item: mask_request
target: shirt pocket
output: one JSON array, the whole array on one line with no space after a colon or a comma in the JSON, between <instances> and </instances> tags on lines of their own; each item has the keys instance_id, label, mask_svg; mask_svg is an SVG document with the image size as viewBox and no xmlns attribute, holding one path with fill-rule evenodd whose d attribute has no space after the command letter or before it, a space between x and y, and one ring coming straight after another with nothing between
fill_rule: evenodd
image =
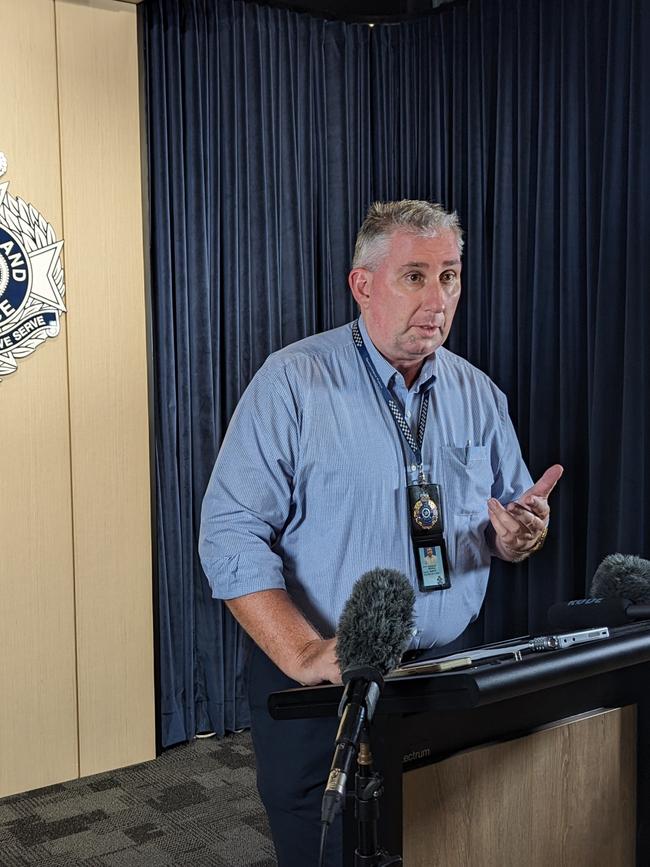
<instances>
[{"instance_id":1,"label":"shirt pocket","mask_svg":"<svg viewBox=\"0 0 650 867\"><path fill-rule=\"evenodd\" d=\"M464 447L444 446L440 449L443 478L443 508L448 514L459 515L474 515L487 512L487 501L491 495L493 474L487 446L470 446Z\"/></svg>"}]
</instances>

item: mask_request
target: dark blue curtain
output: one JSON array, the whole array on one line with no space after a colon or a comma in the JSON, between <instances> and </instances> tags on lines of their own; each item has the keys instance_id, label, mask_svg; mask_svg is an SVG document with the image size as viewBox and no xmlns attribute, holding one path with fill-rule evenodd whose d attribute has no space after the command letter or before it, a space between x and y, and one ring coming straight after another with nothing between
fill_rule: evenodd
<instances>
[{"instance_id":1,"label":"dark blue curtain","mask_svg":"<svg viewBox=\"0 0 650 867\"><path fill-rule=\"evenodd\" d=\"M614 550L650 555L650 498L645 443L650 417L646 397L650 357L645 331L649 323L650 95L650 20L642 0L474 0L442 7L428 18L398 25L352 25L231 0L148 0L143 4L150 178L152 303L162 741L166 746L207 729L221 733L249 722L242 687L242 637L221 603L212 600L195 553L201 500L224 429L243 389L269 352L308 334L343 323L354 315L346 279L354 235L370 200L412 196L437 200L459 211L467 236L462 300L448 345L488 372L508 394L512 415L534 476L557 460L568 470L553 498L553 531L543 551L521 568L495 566L483 613L465 636L470 643L541 629L549 603L582 595L601 556Z\"/></svg>"}]
</instances>

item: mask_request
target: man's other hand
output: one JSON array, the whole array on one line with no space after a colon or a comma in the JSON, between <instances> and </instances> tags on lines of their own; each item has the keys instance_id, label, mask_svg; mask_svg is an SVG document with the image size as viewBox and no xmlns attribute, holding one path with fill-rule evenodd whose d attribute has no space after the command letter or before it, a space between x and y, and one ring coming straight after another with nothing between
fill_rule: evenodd
<instances>
[{"instance_id":1,"label":"man's other hand","mask_svg":"<svg viewBox=\"0 0 650 867\"><path fill-rule=\"evenodd\" d=\"M563 473L563 466L556 464L547 469L537 482L516 500L504 506L494 498L488 499L488 514L496 535L495 540L497 553L503 560L516 561L521 560L540 548L546 535L550 513L548 498Z\"/></svg>"}]
</instances>

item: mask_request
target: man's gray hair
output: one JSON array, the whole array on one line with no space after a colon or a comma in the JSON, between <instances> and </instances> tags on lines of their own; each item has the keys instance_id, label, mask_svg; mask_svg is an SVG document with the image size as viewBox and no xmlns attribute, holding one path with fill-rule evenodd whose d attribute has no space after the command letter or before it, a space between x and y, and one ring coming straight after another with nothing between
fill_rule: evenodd
<instances>
[{"instance_id":1,"label":"man's gray hair","mask_svg":"<svg viewBox=\"0 0 650 867\"><path fill-rule=\"evenodd\" d=\"M357 236L352 264L352 268L365 268L372 271L378 267L387 250L392 234L398 230L405 230L415 235L425 237L435 237L443 231L452 231L456 238L460 255L462 255L463 243L463 232L456 212L447 212L440 204L417 200L401 200L389 202L374 202L370 207Z\"/></svg>"}]
</instances>

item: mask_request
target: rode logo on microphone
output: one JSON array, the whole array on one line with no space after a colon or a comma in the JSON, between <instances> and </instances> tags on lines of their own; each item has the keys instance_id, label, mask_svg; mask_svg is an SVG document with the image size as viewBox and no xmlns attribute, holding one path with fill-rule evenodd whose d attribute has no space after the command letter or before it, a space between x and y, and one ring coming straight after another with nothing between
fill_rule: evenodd
<instances>
[{"instance_id":1,"label":"rode logo on microphone","mask_svg":"<svg viewBox=\"0 0 650 867\"><path fill-rule=\"evenodd\" d=\"M602 604L603 600L602 598L587 598L585 599L573 600L568 603L569 606L576 606L597 605Z\"/></svg>"}]
</instances>

